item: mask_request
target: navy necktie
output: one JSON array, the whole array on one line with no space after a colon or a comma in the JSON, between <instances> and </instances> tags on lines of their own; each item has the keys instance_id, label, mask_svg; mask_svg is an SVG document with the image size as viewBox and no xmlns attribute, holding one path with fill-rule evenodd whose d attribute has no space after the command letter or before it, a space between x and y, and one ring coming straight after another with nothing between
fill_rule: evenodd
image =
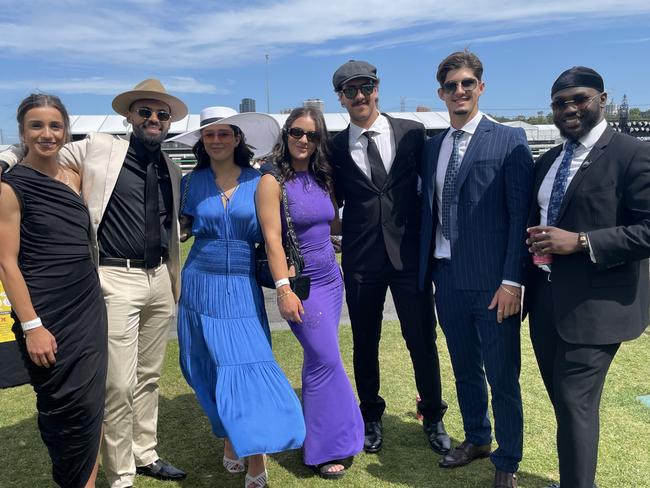
<instances>
[{"instance_id":1,"label":"navy necktie","mask_svg":"<svg viewBox=\"0 0 650 488\"><path fill-rule=\"evenodd\" d=\"M370 131L366 131L362 135L366 137L368 141L367 148L367 154L371 170L371 179L379 189L383 187L387 178L387 173L382 159L376 144L373 139L374 132Z\"/></svg>"},{"instance_id":2,"label":"navy necktie","mask_svg":"<svg viewBox=\"0 0 650 488\"><path fill-rule=\"evenodd\" d=\"M461 161L459 154L459 141L464 131L457 130L452 133L453 141L453 149L447 167L443 186L441 207L442 213L442 233L446 240L451 240L451 216L450 212L455 190L458 172Z\"/></svg>"},{"instance_id":3,"label":"navy necktie","mask_svg":"<svg viewBox=\"0 0 650 488\"><path fill-rule=\"evenodd\" d=\"M556 225L563 198L566 191L569 172L574 152L579 143L573 140L568 140L565 145L565 153L555 176L550 197L547 215L547 225L552 226Z\"/></svg>"}]
</instances>

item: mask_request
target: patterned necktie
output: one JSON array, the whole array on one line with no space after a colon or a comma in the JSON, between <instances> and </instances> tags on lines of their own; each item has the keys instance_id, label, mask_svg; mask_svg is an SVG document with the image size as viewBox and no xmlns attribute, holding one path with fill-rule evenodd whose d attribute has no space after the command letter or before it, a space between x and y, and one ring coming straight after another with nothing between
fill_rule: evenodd
<instances>
[{"instance_id":1,"label":"patterned necktie","mask_svg":"<svg viewBox=\"0 0 650 488\"><path fill-rule=\"evenodd\" d=\"M547 214L547 226L554 226L557 222L558 217L563 198L566 191L568 176L574 152L579 143L573 140L568 140L565 146L565 152L554 179Z\"/></svg>"},{"instance_id":2,"label":"patterned necktie","mask_svg":"<svg viewBox=\"0 0 650 488\"><path fill-rule=\"evenodd\" d=\"M373 139L374 132L370 131L366 131L362 135L366 137L368 141L367 148L367 154L371 170L371 179L379 189L383 187L387 178L387 173L382 159L376 144Z\"/></svg>"},{"instance_id":3,"label":"patterned necktie","mask_svg":"<svg viewBox=\"0 0 650 488\"><path fill-rule=\"evenodd\" d=\"M451 240L451 228L450 224L451 218L450 212L451 208L451 203L454 197L457 177L461 161L459 154L459 141L464 131L457 130L452 133L453 141L453 149L447 167L443 186L442 197L442 233L446 240Z\"/></svg>"}]
</instances>

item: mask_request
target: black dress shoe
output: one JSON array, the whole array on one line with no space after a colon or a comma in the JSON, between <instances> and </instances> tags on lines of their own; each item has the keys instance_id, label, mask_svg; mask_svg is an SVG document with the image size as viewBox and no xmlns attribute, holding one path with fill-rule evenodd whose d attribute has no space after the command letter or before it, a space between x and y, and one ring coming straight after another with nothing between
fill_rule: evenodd
<instances>
[{"instance_id":1,"label":"black dress shoe","mask_svg":"<svg viewBox=\"0 0 650 488\"><path fill-rule=\"evenodd\" d=\"M364 423L365 430L364 445L364 450L369 453L376 453L380 451L382 447L383 441L382 423L380 419L379 421L370 421Z\"/></svg>"},{"instance_id":2,"label":"black dress shoe","mask_svg":"<svg viewBox=\"0 0 650 488\"><path fill-rule=\"evenodd\" d=\"M161 480L181 480L186 477L186 473L161 459L160 459L148 465L140 467L136 467L136 472L139 474L152 477Z\"/></svg>"},{"instance_id":3,"label":"black dress shoe","mask_svg":"<svg viewBox=\"0 0 650 488\"><path fill-rule=\"evenodd\" d=\"M423 429L433 451L443 455L449 453L451 446L451 440L445 429L443 421L434 422L430 421L425 418L423 422Z\"/></svg>"},{"instance_id":4,"label":"black dress shoe","mask_svg":"<svg viewBox=\"0 0 650 488\"><path fill-rule=\"evenodd\" d=\"M496 470L495 477L494 488L518 488L516 474L508 472Z\"/></svg>"},{"instance_id":5,"label":"black dress shoe","mask_svg":"<svg viewBox=\"0 0 650 488\"><path fill-rule=\"evenodd\" d=\"M453 468L463 466L477 459L488 457L491 452L491 444L489 444L478 446L464 440L460 445L454 448L439 461L439 466L443 468Z\"/></svg>"}]
</instances>

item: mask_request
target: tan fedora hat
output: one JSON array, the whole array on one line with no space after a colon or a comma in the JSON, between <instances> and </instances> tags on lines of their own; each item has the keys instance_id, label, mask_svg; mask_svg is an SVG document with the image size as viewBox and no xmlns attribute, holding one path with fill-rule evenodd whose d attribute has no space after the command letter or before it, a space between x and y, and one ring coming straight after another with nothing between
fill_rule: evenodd
<instances>
[{"instance_id":1,"label":"tan fedora hat","mask_svg":"<svg viewBox=\"0 0 650 488\"><path fill-rule=\"evenodd\" d=\"M147 79L135 85L134 89L120 94L113 99L112 106L117 113L126 117L131 106L136 100L149 99L160 101L166 104L170 107L171 115L171 121L174 122L182 119L188 114L188 108L180 99L168 94L161 82L156 79Z\"/></svg>"}]
</instances>

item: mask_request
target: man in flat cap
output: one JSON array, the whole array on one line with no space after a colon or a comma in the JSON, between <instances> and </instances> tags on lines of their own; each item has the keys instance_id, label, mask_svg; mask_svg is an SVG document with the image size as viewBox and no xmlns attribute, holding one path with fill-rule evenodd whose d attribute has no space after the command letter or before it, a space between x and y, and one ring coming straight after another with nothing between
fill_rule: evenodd
<instances>
[{"instance_id":1,"label":"man in flat cap","mask_svg":"<svg viewBox=\"0 0 650 488\"><path fill-rule=\"evenodd\" d=\"M393 118L378 111L379 81L376 68L365 61L349 61L338 68L333 76L333 85L340 102L350 115L350 125L333 139L332 146L336 196L340 205L345 204L343 216L342 259L347 302L352 326L354 349L353 361L356 384L365 425L365 451L372 453L380 451L383 442L382 417L386 401L379 395L380 375L378 356L384 303L387 289L390 288L404 338L410 353L420 400L418 407L424 418L423 429L432 449L444 455L451 445L442 420L447 407L441 396L440 368L436 344L434 305L431 284L419 291L417 279L420 220L420 199L418 189L418 178L421 151L425 138L424 125L413 121Z\"/></svg>"},{"instance_id":2,"label":"man in flat cap","mask_svg":"<svg viewBox=\"0 0 650 488\"><path fill-rule=\"evenodd\" d=\"M179 206L180 170L160 149L172 122L187 116L187 108L181 100L168 94L159 80L147 79L113 100L112 108L133 126L131 138L124 139L101 133L91 133L83 140L65 144L60 153L61 162L76 169L82 176L82 194L90 212L92 232L92 254L97 265L109 320L107 392L104 420L104 436L101 448L102 464L111 488L132 487L136 472L165 480L184 479L185 473L160 459L156 451L158 410L159 380L164 359L170 324L175 315L175 307L180 291L179 231L177 210ZM22 159L22 148L17 146L0 154L0 160L12 166Z\"/></svg>"},{"instance_id":3,"label":"man in flat cap","mask_svg":"<svg viewBox=\"0 0 650 488\"><path fill-rule=\"evenodd\" d=\"M554 122L566 141L543 155L535 165L535 182L528 240L531 252L542 257L552 256L552 263L531 270L525 294L525 308L529 314L531 339L544 383L556 413L560 484L566 488L592 488L595 479L599 434L599 405L607 372L622 342L637 338L648 325L648 258L650 254L650 144L614 131L607 125L604 115L607 98L602 77L591 68L575 67L563 72L553 85L551 93Z\"/></svg>"}]
</instances>

